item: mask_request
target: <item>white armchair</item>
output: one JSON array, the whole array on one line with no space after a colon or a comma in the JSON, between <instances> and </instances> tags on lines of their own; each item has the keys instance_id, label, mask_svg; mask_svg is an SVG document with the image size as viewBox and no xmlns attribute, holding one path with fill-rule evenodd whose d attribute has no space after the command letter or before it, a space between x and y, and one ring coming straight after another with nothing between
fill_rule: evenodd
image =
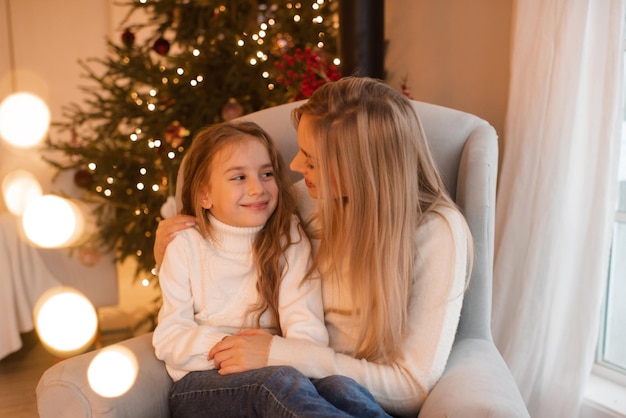
<instances>
[{"instance_id":1,"label":"white armchair","mask_svg":"<svg viewBox=\"0 0 626 418\"><path fill-rule=\"evenodd\" d=\"M433 154L448 189L466 217L475 240L475 254L474 269L465 298L455 342L444 374L427 398L419 414L420 418L441 417L530 417L510 372L493 342L490 328L491 314L493 249L498 146L496 131L485 121L473 115L444 107L415 101L414 106L420 116ZM118 398L104 398L93 392L88 383L86 371L96 352L87 353L58 363L44 373L37 388L38 409L41 417L168 417L168 397L171 381L162 362L155 358L150 333L120 343L135 353L139 363L139 375L135 384L129 392ZM290 122L290 112L298 103L292 103L256 112L242 117L256 122L267 130L277 142L286 161L290 161L297 151L296 133Z\"/></svg>"}]
</instances>

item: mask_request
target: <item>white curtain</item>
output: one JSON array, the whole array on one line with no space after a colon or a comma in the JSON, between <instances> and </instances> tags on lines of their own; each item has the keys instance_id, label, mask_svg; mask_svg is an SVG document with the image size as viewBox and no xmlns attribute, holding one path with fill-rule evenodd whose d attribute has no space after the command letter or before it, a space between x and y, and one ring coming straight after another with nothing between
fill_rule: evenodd
<instances>
[{"instance_id":1,"label":"white curtain","mask_svg":"<svg viewBox=\"0 0 626 418\"><path fill-rule=\"evenodd\" d=\"M533 418L577 417L594 356L601 304L607 274L612 221L615 208L618 151L622 114L622 37L625 0L520 0L514 2L510 93L502 147L497 201L493 309L493 329L496 342L515 377Z\"/></svg>"}]
</instances>

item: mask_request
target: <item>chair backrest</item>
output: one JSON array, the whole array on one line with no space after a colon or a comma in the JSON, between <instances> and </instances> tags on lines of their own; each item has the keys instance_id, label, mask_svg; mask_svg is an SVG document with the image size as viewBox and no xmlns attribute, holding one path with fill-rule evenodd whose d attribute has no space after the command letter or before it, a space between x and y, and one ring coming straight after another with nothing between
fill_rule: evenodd
<instances>
[{"instance_id":1,"label":"chair backrest","mask_svg":"<svg viewBox=\"0 0 626 418\"><path fill-rule=\"evenodd\" d=\"M492 293L493 247L495 216L495 196L498 156L498 145L496 132L490 124L474 115L449 108L417 101L413 101L413 105L423 125L429 146L448 191L467 219L474 241L474 264L469 286L464 298L463 308L457 336L491 339L490 321ZM277 144L285 161L289 163L298 151L296 131L291 122L291 111L303 102L294 102L254 112L240 118L256 122L270 134ZM177 196L182 176L178 175ZM294 172L293 179L297 180L301 177Z\"/></svg>"}]
</instances>

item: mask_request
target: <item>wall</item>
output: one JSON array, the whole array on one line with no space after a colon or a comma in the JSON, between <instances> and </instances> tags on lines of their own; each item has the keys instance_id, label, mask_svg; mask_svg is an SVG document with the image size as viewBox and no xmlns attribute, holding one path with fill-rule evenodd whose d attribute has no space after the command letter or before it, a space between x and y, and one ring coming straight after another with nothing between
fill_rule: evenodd
<instances>
[{"instance_id":1,"label":"wall","mask_svg":"<svg viewBox=\"0 0 626 418\"><path fill-rule=\"evenodd\" d=\"M387 81L395 87L399 87L403 79L407 80L412 95L415 99L454 108L476 114L490 122L502 138L508 97L510 38L513 0L407 0L401 1L387 0L385 11L385 30L388 43L386 54Z\"/></svg>"},{"instance_id":2,"label":"wall","mask_svg":"<svg viewBox=\"0 0 626 418\"><path fill-rule=\"evenodd\" d=\"M0 102L15 90L33 93L39 96L49 105L52 121L62 120L62 107L74 102L81 102L82 97L79 86L87 84L78 61L93 57L104 57L106 53L106 37L119 37L118 23L125 15L124 10L117 6L113 7L115 0L0 0ZM35 174L45 193L70 192L73 188L73 180L70 175L54 178L55 170L41 159L41 154L30 149L22 150L11 147L0 141L0 183L7 173L18 168L25 168ZM126 311L134 311L136 306L148 305L155 295L153 288L146 288L132 280L134 269L132 261L119 266L119 306ZM11 56L9 47L11 38L14 46L14 61L16 72L11 74ZM7 212L4 201L0 196L0 213ZM53 138L60 134L51 129ZM13 28L9 35L9 22Z\"/></svg>"},{"instance_id":3,"label":"wall","mask_svg":"<svg viewBox=\"0 0 626 418\"><path fill-rule=\"evenodd\" d=\"M23 0L0 0L0 75L0 101L15 89L36 94L49 104L52 120L60 120L63 105L80 99L80 93L78 88L80 69L77 63L78 58L104 54L105 50L103 39L107 29L107 2L103 0L95 0L87 2L80 0L49 1ZM18 168L27 168L36 176L46 192L50 192L53 187L51 167L40 159L39 154L29 150L21 150L10 147L0 140L0 179L8 172ZM6 211L3 199L0 199L0 211ZM12 57L16 68L14 73L10 72ZM14 54L10 53L10 37L12 41ZM9 34L9 24L13 29ZM11 19L7 18L10 10Z\"/></svg>"}]
</instances>

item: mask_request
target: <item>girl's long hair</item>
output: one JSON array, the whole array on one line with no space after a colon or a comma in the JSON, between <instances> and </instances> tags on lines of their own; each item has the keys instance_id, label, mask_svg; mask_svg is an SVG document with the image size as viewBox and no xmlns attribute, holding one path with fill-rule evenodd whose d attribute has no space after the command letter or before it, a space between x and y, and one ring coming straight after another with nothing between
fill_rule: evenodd
<instances>
[{"instance_id":1,"label":"girl's long hair","mask_svg":"<svg viewBox=\"0 0 626 418\"><path fill-rule=\"evenodd\" d=\"M318 227L319 248L312 267L319 270L326 286L332 285L332 280L346 281L359 312L353 312L358 321L359 336L354 357L389 362L398 356L404 341L413 276L413 264L418 250L415 240L415 231L427 214L442 206L457 208L448 194L432 159L421 123L410 102L406 97L379 81L367 78L346 78L337 82L324 84L306 103L294 110L292 117L296 126L303 115L310 117L319 169Z\"/></svg>"},{"instance_id":2,"label":"girl's long hair","mask_svg":"<svg viewBox=\"0 0 626 418\"><path fill-rule=\"evenodd\" d=\"M293 243L290 235L292 218L296 211L295 194L287 168L271 137L259 126L253 122L242 121L238 122L226 122L209 126L199 131L194 138L185 158L182 193L182 213L197 217L200 231L205 238L211 238L211 225L208 211L202 207L201 200L202 191L209 185L211 168L217 154L226 148L241 141L250 140L244 136L251 136L264 145L270 157L274 176L278 189L277 207L255 238L253 245L253 254L258 273L257 289L260 295L258 304L248 311L253 314L254 322L259 326L261 315L268 310L272 316L272 322L280 330L277 314L278 310L278 297L283 268L287 267L283 255L288 246Z\"/></svg>"}]
</instances>

